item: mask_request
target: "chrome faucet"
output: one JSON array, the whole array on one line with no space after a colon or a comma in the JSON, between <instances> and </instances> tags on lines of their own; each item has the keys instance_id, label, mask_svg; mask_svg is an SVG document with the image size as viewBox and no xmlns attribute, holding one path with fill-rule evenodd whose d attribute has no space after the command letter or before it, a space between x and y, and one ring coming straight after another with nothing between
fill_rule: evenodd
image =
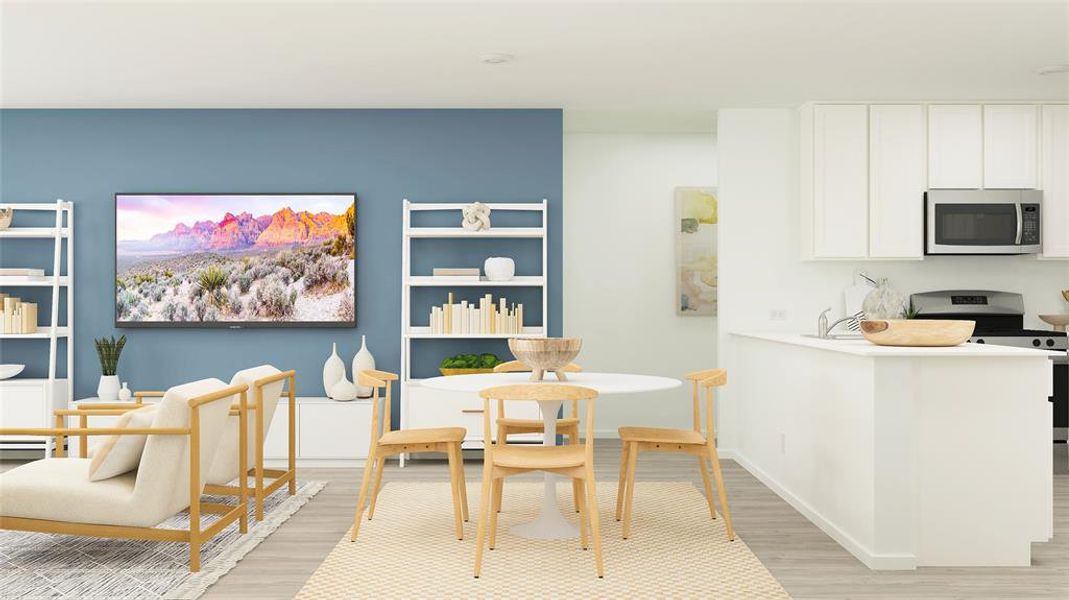
<instances>
[{"instance_id":1,"label":"chrome faucet","mask_svg":"<svg viewBox=\"0 0 1069 600\"><path fill-rule=\"evenodd\" d=\"M857 318L853 316L849 316L838 319L829 326L826 314L833 309L830 307L821 312L818 318L817 327L817 337L820 339L830 339L830 332L841 323L854 320Z\"/></svg>"}]
</instances>

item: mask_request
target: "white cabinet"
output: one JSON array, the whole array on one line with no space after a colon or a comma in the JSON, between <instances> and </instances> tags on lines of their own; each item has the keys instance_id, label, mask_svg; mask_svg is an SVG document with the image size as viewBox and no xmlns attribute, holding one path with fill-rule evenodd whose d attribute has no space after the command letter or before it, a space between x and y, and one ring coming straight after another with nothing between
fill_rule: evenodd
<instances>
[{"instance_id":1,"label":"white cabinet","mask_svg":"<svg viewBox=\"0 0 1069 600\"><path fill-rule=\"evenodd\" d=\"M418 380L412 380L406 385L407 411L404 422L406 428L463 427L467 430L464 444L464 448L483 448L484 407L483 401L476 393L454 392L428 389L420 386ZM532 419L541 419L537 403L533 402L509 402L506 415L511 418ZM541 434L523 434L508 437L510 441L541 441ZM496 427L493 422L497 415L491 414L492 436L496 435ZM496 410L496 406L492 403L491 410Z\"/></svg>"},{"instance_id":2,"label":"white cabinet","mask_svg":"<svg viewBox=\"0 0 1069 600\"><path fill-rule=\"evenodd\" d=\"M868 256L875 258L919 258L923 256L923 195L926 187L925 120L924 106L919 105L873 105L869 107L869 170L868 174L869 214Z\"/></svg>"},{"instance_id":3,"label":"white cabinet","mask_svg":"<svg viewBox=\"0 0 1069 600\"><path fill-rule=\"evenodd\" d=\"M1044 257L1069 258L1069 104L1064 105L1046 105L1042 107L1042 130L1041 134L1042 176L1041 186L1043 191L1042 218L1043 228L1041 234Z\"/></svg>"},{"instance_id":4,"label":"white cabinet","mask_svg":"<svg viewBox=\"0 0 1069 600\"><path fill-rule=\"evenodd\" d=\"M959 105L929 105L928 110L928 188L971 189L981 188L983 184L983 129L981 104L963 104Z\"/></svg>"},{"instance_id":5,"label":"white cabinet","mask_svg":"<svg viewBox=\"0 0 1069 600\"><path fill-rule=\"evenodd\" d=\"M983 188L1036 188L1038 183L1037 173L1038 169L1038 108L1036 105L983 105Z\"/></svg>"},{"instance_id":6,"label":"white cabinet","mask_svg":"<svg viewBox=\"0 0 1069 600\"><path fill-rule=\"evenodd\" d=\"M372 406L370 401L337 402L329 401L314 403L299 403L298 408L298 460L313 459L347 459L366 458L370 442Z\"/></svg>"},{"instance_id":7,"label":"white cabinet","mask_svg":"<svg viewBox=\"0 0 1069 600\"><path fill-rule=\"evenodd\" d=\"M868 244L868 113L866 105L818 105L813 108L812 131L812 176L811 205L813 226L812 255L816 258L849 258L866 256Z\"/></svg>"},{"instance_id":8,"label":"white cabinet","mask_svg":"<svg viewBox=\"0 0 1069 600\"><path fill-rule=\"evenodd\" d=\"M0 428L41 428L54 426L53 408L65 408L67 402L67 379L55 379L50 387L49 379L25 378L14 378L0 381ZM0 440L0 449L48 449L51 439L31 436L3 436Z\"/></svg>"},{"instance_id":9,"label":"white cabinet","mask_svg":"<svg viewBox=\"0 0 1069 600\"><path fill-rule=\"evenodd\" d=\"M284 398L276 409L266 435L264 445L264 460L288 460L288 432L289 422L288 403ZM300 423L299 415L296 423Z\"/></svg>"}]
</instances>

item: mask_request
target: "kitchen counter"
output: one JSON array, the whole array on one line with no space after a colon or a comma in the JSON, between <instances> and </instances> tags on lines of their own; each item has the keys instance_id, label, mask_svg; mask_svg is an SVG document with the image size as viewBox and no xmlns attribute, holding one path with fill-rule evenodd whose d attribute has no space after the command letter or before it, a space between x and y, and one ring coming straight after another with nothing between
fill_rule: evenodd
<instances>
[{"instance_id":1,"label":"kitchen counter","mask_svg":"<svg viewBox=\"0 0 1069 600\"><path fill-rule=\"evenodd\" d=\"M977 344L945 348L880 347L863 340L824 340L793 334L740 332L729 336L729 383L720 402L724 453L737 461L871 569L910 569L922 566L1030 566L1032 543L1049 541L1053 534L1053 471L1051 441L1052 352Z\"/></svg>"}]
</instances>

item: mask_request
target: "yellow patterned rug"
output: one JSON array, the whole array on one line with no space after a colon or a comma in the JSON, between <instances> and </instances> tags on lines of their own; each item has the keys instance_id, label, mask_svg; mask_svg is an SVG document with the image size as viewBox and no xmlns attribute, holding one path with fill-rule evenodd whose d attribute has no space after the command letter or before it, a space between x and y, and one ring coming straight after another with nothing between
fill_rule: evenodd
<instances>
[{"instance_id":1,"label":"yellow patterned rug","mask_svg":"<svg viewBox=\"0 0 1069 600\"><path fill-rule=\"evenodd\" d=\"M530 540L508 533L511 526L531 520L536 515L543 484L506 481L496 550L485 552L481 579L472 578L479 485L469 481L471 521L466 524L463 542L454 538L450 489L447 483L390 483L382 488L374 520L364 522L356 543L344 537L305 584L297 599L351 598L400 599L429 598L691 598L754 600L791 598L740 538L728 543L722 519L710 520L704 496L688 482L649 482L636 485L631 540L621 540L621 524L614 520L616 482L598 484L606 578L599 580L595 574L593 552L580 550L578 540ZM562 507L571 510L571 486L560 482L557 495Z\"/></svg>"}]
</instances>

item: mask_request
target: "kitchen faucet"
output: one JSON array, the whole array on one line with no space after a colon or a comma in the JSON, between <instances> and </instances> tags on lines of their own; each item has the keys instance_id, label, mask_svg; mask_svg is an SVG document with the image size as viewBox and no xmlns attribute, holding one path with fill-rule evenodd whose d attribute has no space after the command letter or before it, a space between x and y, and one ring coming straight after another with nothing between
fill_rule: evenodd
<instances>
[{"instance_id":1,"label":"kitchen faucet","mask_svg":"<svg viewBox=\"0 0 1069 600\"><path fill-rule=\"evenodd\" d=\"M848 321L856 320L856 317L852 316L843 317L837 320L829 326L826 314L833 309L830 307L821 312L818 318L817 327L817 337L820 339L830 339L830 332L841 323Z\"/></svg>"}]
</instances>

